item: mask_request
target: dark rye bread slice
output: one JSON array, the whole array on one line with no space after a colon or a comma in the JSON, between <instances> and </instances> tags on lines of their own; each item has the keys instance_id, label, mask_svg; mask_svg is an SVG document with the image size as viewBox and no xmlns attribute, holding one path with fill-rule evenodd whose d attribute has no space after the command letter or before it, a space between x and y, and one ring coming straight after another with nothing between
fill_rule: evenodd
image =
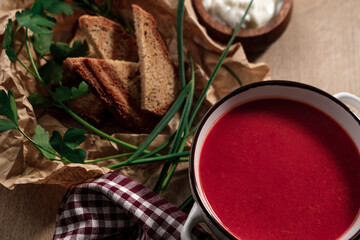
<instances>
[{"instance_id":1,"label":"dark rye bread slice","mask_svg":"<svg viewBox=\"0 0 360 240\"><path fill-rule=\"evenodd\" d=\"M148 111L161 116L165 114L175 100L177 96L178 85L173 64L166 47L161 37L156 28L157 26L153 16L136 5L132 5L136 37L140 65L141 85L141 108Z\"/></svg>"},{"instance_id":2,"label":"dark rye bread slice","mask_svg":"<svg viewBox=\"0 0 360 240\"><path fill-rule=\"evenodd\" d=\"M158 119L152 114L143 111L140 107L140 87L139 64L137 63L115 60L109 60L90 58L67 58L64 62L64 66L70 71L93 87L96 94L113 114L115 118L119 120L123 124L124 128L138 132L144 132L151 128Z\"/></svg>"},{"instance_id":3,"label":"dark rye bread slice","mask_svg":"<svg viewBox=\"0 0 360 240\"><path fill-rule=\"evenodd\" d=\"M72 42L78 39L87 41L89 46L89 52L88 57L107 59L122 60L134 62L138 62L138 50L136 40L130 34L126 33L120 25L104 17L98 16L82 15L79 19L79 27Z\"/></svg>"}]
</instances>

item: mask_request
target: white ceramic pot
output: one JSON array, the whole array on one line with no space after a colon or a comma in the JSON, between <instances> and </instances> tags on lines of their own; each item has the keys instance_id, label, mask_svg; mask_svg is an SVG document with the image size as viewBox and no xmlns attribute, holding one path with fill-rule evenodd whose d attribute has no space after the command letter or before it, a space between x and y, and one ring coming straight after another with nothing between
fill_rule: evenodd
<instances>
[{"instance_id":1,"label":"white ceramic pot","mask_svg":"<svg viewBox=\"0 0 360 240\"><path fill-rule=\"evenodd\" d=\"M286 98L302 102L315 107L321 110L329 115L339 123L348 133L354 142L359 151L360 147L360 122L358 118L344 103L351 105L360 111L360 98L348 93L340 93L333 96L319 89L305 84L288 81L265 81L248 85L240 88L227 95L214 105L207 113L202 120L194 137L191 151L190 160L189 174L192 192L195 202L182 231L182 239L187 240L191 240L191 230L198 222L206 222L215 235L221 239L236 239L217 219L212 212L199 185L199 163L201 148L206 137L210 129L215 121L226 112L234 107L243 103L258 99L267 98ZM356 218L353 223L343 235L338 240L359 239L360 233L360 210Z\"/></svg>"}]
</instances>

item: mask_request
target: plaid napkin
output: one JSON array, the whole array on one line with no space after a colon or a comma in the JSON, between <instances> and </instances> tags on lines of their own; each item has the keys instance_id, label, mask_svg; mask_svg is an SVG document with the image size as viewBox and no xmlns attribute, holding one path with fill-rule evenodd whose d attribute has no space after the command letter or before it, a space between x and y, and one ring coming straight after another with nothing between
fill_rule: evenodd
<instances>
[{"instance_id":1,"label":"plaid napkin","mask_svg":"<svg viewBox=\"0 0 360 240\"><path fill-rule=\"evenodd\" d=\"M56 229L54 235L54 239L139 239L173 239L175 240L180 239L180 233L187 216L181 211L164 199L137 182L116 173L108 173L100 178L88 183L83 184L71 189L63 201L58 213L56 224ZM194 239L212 239L208 234L199 227L193 229Z\"/></svg>"}]
</instances>

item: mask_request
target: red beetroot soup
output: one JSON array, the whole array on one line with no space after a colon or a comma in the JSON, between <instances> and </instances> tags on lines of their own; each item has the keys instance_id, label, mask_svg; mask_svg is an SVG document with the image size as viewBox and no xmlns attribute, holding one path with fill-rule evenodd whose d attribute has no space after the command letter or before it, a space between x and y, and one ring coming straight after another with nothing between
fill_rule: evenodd
<instances>
[{"instance_id":1,"label":"red beetroot soup","mask_svg":"<svg viewBox=\"0 0 360 240\"><path fill-rule=\"evenodd\" d=\"M244 240L304 239L309 240L334 240L341 236L355 219L359 210L360 200L360 159L358 150L352 140L341 126L330 117L321 111L304 103L285 99L274 98L255 100L236 107L223 115L210 130L201 150L199 169L200 186L213 213L225 228L237 238Z\"/></svg>"}]
</instances>

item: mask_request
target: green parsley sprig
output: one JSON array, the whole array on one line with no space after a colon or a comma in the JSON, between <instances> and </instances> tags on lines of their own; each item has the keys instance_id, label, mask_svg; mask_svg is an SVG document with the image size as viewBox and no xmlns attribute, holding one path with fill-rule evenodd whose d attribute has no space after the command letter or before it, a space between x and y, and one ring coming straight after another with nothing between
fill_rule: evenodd
<instances>
[{"instance_id":1,"label":"green parsley sprig","mask_svg":"<svg viewBox=\"0 0 360 240\"><path fill-rule=\"evenodd\" d=\"M0 133L10 130L16 129L26 138L47 158L53 160L59 160L67 162L83 163L87 153L82 149L76 149L86 138L84 130L78 129L68 129L63 136L57 131L53 131L52 136L39 125L35 129L35 135L31 138L25 133L21 129L18 122L17 109L15 99L11 91L5 92L5 90L0 90L0 115L7 118L0 118Z\"/></svg>"},{"instance_id":2,"label":"green parsley sprig","mask_svg":"<svg viewBox=\"0 0 360 240\"><path fill-rule=\"evenodd\" d=\"M73 13L69 9L70 5L66 4L61 0L36 0L31 9L25 9L16 13L15 17L17 22L16 28L13 21L9 19L5 33L3 47L11 62L18 62L31 74L39 81L51 97L51 101L38 93L34 93L30 95L30 101L36 106L56 106L62 109L84 126L101 136L110 140L121 146L135 151L137 147L122 141L111 136L98 129L84 120L65 105L64 101L78 97L87 93L89 89L85 82L81 83L78 88L70 88L63 86L59 81L62 77L62 72L61 65L63 60L67 57L75 57L84 55L88 49L87 44L75 41L72 47L64 43L53 43L51 39L52 29L56 21L49 13L59 14L60 13ZM20 28L24 28L25 35L24 40L28 57L32 66L26 66L17 56L12 46L15 34L19 31ZM30 49L30 43L31 43L39 57L44 59L48 62L38 69L37 65ZM48 83L52 81L61 85L53 91L49 88ZM34 34L30 42L28 34L30 29ZM53 59L47 60L44 56L49 52ZM59 9L53 10L54 6L59 6Z\"/></svg>"},{"instance_id":3,"label":"green parsley sprig","mask_svg":"<svg viewBox=\"0 0 360 240\"><path fill-rule=\"evenodd\" d=\"M185 104L184 111L183 111L178 130L176 130L180 132L179 138L182 139L182 143L179 148L179 146L174 144L172 147L176 147L170 150L170 154L173 151L178 152L182 152L184 147L185 142L189 134L187 134L206 96L207 92L215 78L233 42L238 31L239 31L252 4L253 0L251 0L239 24L238 25L224 50L211 75L199 98L190 115L191 108ZM176 169L178 163L178 159L170 159L164 163L164 165L156 184L154 188L154 192L158 193L165 190L169 183ZM183 20L184 0L179 0L178 4L177 19L177 37L182 36L183 26ZM183 42L178 40L178 51L179 59L183 58L182 54L183 52ZM190 55L189 54L189 59L191 67L191 78L194 79L194 71ZM180 77L185 78L184 73L181 73L183 71L183 67L180 67ZM179 66L183 65L183 61L179 63ZM181 82L184 82L184 79L180 79Z\"/></svg>"},{"instance_id":4,"label":"green parsley sprig","mask_svg":"<svg viewBox=\"0 0 360 240\"><path fill-rule=\"evenodd\" d=\"M31 9L26 9L16 14L17 27L10 19L6 28L3 46L11 62L18 62L42 84L52 98L53 102L48 101L45 97L37 93L31 94L30 99L34 106L44 106L55 105L61 108L76 120L92 131L122 147L132 150L132 152L91 160L86 160L85 163L93 163L113 158L128 157L125 161L108 166L111 170L127 165L153 162L158 161L165 161L161 172L154 188L157 193L166 189L174 173L179 162L188 161L189 152L184 151L187 139L197 129L198 123L193 127L193 122L210 86L214 80L223 62L236 35L239 30L252 3L251 1L241 21L227 45L197 102L193 105L195 86L194 68L190 54L188 54L188 59L191 69L191 80L186 84L183 44L182 38L183 26L184 0L178 0L177 23L177 31L180 83L182 89L176 101L149 135L142 145L138 147L119 140L101 131L85 121L65 105L64 101L80 96L88 91L88 86L83 83L77 88L69 89L61 84L62 73L61 66L63 60L69 56L78 56L86 53L87 49L86 43L76 42L71 47L64 43L53 43L51 29L55 22L54 18L50 16L48 12L55 14L61 13L70 14L70 7L61 0L36 0ZM35 130L35 134L32 139L20 130L17 124L16 105L14 110L14 100L0 102L7 110L0 110L0 114L10 119L0 119L0 131L4 132L13 129L17 129L34 144L37 149L50 159L57 159L76 162L84 162L86 155L83 150L75 148L85 140L85 131L70 129L62 136L55 130L51 136L39 125ZM94 14L108 17L120 23L129 31L133 31L127 20L120 18L117 10L112 8L113 2L109 0L103 0L100 6L96 4L94 0L74 0L75 6L86 10ZM160 133L174 116L180 111L180 120L178 129L159 147L151 151L147 150L148 146ZM14 36L20 27L25 29L25 43L32 70L18 58L12 46ZM39 68L30 51L28 29L35 33L30 40L37 54L37 59L44 59L47 63ZM52 92L47 85L51 82L59 83L59 87ZM165 156L158 153L166 147L170 148L169 152ZM225 68L231 74L241 83L234 73L232 74L231 69ZM4 99L11 99L12 93L8 94ZM190 196L183 207L191 201ZM54 10L54 5L59 7ZM47 56L53 56L49 60Z\"/></svg>"}]
</instances>

